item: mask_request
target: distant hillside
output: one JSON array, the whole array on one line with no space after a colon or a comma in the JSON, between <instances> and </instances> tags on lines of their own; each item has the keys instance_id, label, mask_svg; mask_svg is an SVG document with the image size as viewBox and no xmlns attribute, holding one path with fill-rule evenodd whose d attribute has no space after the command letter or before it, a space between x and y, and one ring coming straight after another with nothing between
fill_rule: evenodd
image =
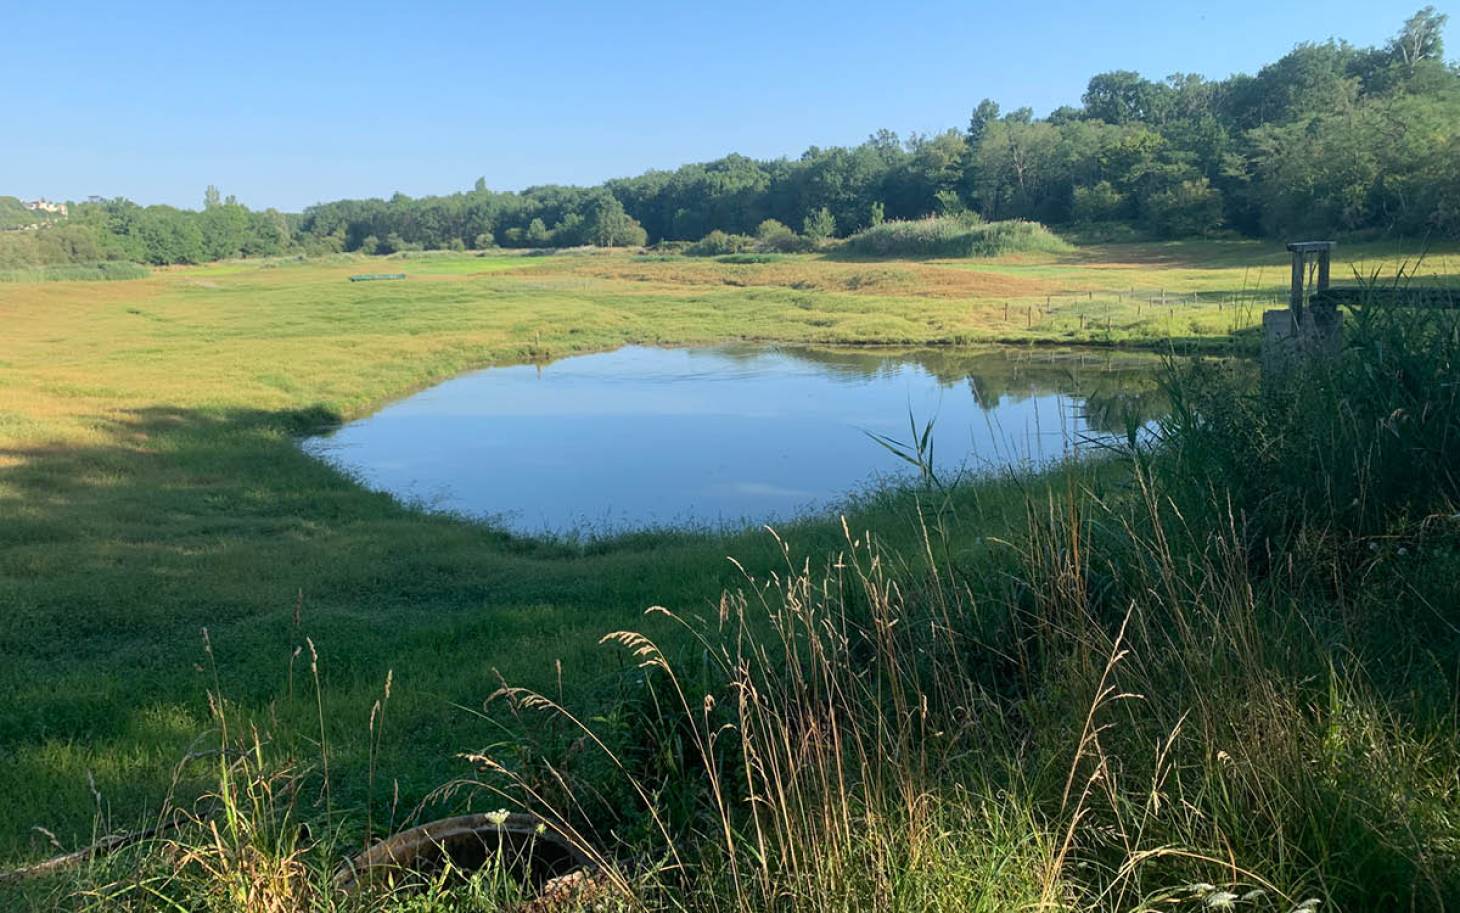
<instances>
[{"instance_id":1,"label":"distant hillside","mask_svg":"<svg viewBox=\"0 0 1460 913\"><path fill-rule=\"evenodd\" d=\"M22 200L16 197L0 195L0 230L9 230L28 226L43 222L61 218L58 214L44 211L28 209Z\"/></svg>"}]
</instances>

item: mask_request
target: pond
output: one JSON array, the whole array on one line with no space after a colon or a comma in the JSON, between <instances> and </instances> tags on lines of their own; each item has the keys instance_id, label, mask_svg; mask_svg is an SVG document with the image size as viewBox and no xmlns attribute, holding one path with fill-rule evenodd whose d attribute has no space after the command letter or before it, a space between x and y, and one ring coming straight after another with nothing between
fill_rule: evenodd
<instances>
[{"instance_id":1,"label":"pond","mask_svg":"<svg viewBox=\"0 0 1460 913\"><path fill-rule=\"evenodd\" d=\"M919 471L873 437L878 435L906 444L932 420L933 467L940 480L997 470L1037 468L1126 438L1128 429L1147 427L1165 408L1156 380L1160 362L1149 356L1084 351L835 349L735 346L669 349L634 346L545 364L496 367L457 377L302 444L308 452L331 462L369 487L423 507L478 517L518 533L597 534L660 526L727 527L778 521L833 507L859 491Z\"/></svg>"}]
</instances>

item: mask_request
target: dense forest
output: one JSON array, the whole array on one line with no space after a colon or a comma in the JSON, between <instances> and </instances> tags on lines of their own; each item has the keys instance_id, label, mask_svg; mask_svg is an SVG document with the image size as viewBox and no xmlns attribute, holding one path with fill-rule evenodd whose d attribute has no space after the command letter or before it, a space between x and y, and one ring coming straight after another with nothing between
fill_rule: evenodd
<instances>
[{"instance_id":1,"label":"dense forest","mask_svg":"<svg viewBox=\"0 0 1460 913\"><path fill-rule=\"evenodd\" d=\"M1359 48L1338 40L1303 44L1257 73L1216 80L1180 73L1157 82L1125 70L1092 77L1079 106L1064 106L1039 119L1027 107L1005 112L993 99L976 104L965 127L904 139L884 129L856 147L810 148L797 159L754 160L741 155L608 181L598 187L540 186L517 192L492 192L480 178L472 190L450 195L338 201L311 206L301 216L252 211L210 188L201 212L102 199L75 204L65 225L0 235L0 268L115 258L162 264L281 253L503 247L631 246L668 241L696 241L713 232L743 235L799 229L812 238L844 236L886 220L955 213L988 220L1027 219L1108 236L1183 237L1233 232L1248 236L1381 235L1460 237L1460 65L1446 63L1441 35L1446 17L1429 6L1409 18L1383 47Z\"/></svg>"}]
</instances>

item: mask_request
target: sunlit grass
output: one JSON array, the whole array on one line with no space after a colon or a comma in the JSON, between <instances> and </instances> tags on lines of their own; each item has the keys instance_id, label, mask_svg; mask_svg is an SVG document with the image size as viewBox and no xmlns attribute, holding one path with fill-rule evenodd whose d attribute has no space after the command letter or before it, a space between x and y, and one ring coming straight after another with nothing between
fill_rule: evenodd
<instances>
[{"instance_id":1,"label":"sunlit grass","mask_svg":"<svg viewBox=\"0 0 1460 913\"><path fill-rule=\"evenodd\" d=\"M487 528L410 511L300 454L293 437L475 367L609 349L628 342L674 344L740 339L855 344L993 342L1216 343L1257 324L1264 296L1284 295L1287 257L1269 245L1186 244L1085 249L1069 256L1014 257L989 263L850 263L803 255L764 265L604 257L442 256L398 261L407 281L350 284L361 258L170 269L125 282L0 284L0 637L6 660L0 667L0 787L14 799L0 808L0 856L33 857L51 849L33 825L48 827L69 847L86 842L96 825L125 828L156 808L168 790L173 764L209 726L200 629L209 627L224 683L246 713L307 726L314 709L287 702L291 650L305 632L320 646L332 750L343 784L366 767L368 710L388 669L397 681L391 728L377 758L380 771L413 803L462 769L455 752L501 735L463 712L504 677L546 689L557 682L556 660L572 672L567 688L591 694L615 666L595 644L603 632L628 625L647 604L701 610L738 577L726 554L753 568L773 567L781 553L762 533L719 536L657 533L589 547L513 539ZM989 485L965 492L951 532L983 537L1022 520L1023 491ZM891 548L919 539L906 497L862 505L853 522L882 532ZM840 528L811 520L784 531L806 553L837 549ZM1363 273L1399 252L1351 248ZM1453 253L1429 265L1452 273L1460 264ZM1162 292L1198 298L1152 306ZM1222 297L1251 296L1246 310Z\"/></svg>"}]
</instances>

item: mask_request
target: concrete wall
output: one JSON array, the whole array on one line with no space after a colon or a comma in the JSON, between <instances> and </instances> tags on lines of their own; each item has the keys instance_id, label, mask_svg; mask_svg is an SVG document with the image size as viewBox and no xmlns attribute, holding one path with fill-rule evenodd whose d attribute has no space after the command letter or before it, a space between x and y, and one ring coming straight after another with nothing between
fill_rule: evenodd
<instances>
[{"instance_id":1,"label":"concrete wall","mask_svg":"<svg viewBox=\"0 0 1460 913\"><path fill-rule=\"evenodd\" d=\"M1266 311L1263 316L1262 333L1262 372L1265 380L1279 378L1304 359L1314 357L1331 357L1341 351L1343 315L1334 308L1303 308L1301 319L1295 319L1294 311L1289 308Z\"/></svg>"}]
</instances>

